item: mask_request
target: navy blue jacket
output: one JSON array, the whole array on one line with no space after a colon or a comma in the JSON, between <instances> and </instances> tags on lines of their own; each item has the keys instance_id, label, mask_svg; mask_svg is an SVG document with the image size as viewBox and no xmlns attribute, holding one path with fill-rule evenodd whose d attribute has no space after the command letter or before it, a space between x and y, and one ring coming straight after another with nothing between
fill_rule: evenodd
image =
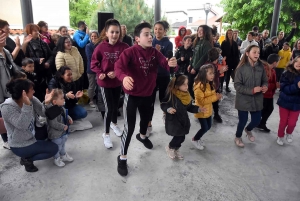
<instances>
[{"instance_id":1,"label":"navy blue jacket","mask_svg":"<svg viewBox=\"0 0 300 201\"><path fill-rule=\"evenodd\" d=\"M294 75L293 73L289 71L285 71L282 75L280 81L280 94L277 103L279 106L289 110L295 111L299 111L300 109L300 89L298 86L298 82L300 82L300 72L298 75ZM294 76L294 80L293 78Z\"/></svg>"},{"instance_id":2,"label":"navy blue jacket","mask_svg":"<svg viewBox=\"0 0 300 201\"><path fill-rule=\"evenodd\" d=\"M165 37L160 40L157 40L155 37L152 42L152 47L154 47L155 49L156 44L160 45L161 47L161 51L160 51L166 58L167 56L168 51L172 51L173 53L173 45L168 38L169 37ZM163 68L160 66L159 65L158 72L158 76L170 76L170 72L164 68Z\"/></svg>"},{"instance_id":3,"label":"navy blue jacket","mask_svg":"<svg viewBox=\"0 0 300 201\"><path fill-rule=\"evenodd\" d=\"M87 43L85 50L87 58L87 73L90 74L96 74L96 73L92 71L90 67L91 65L91 61L92 55L95 49L98 44L97 42L97 44L89 43L88 45Z\"/></svg>"}]
</instances>

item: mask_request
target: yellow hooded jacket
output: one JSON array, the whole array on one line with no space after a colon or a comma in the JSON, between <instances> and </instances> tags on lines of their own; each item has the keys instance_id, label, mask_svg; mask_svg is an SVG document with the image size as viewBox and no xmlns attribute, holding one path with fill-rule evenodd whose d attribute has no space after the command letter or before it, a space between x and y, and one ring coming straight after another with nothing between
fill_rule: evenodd
<instances>
[{"instance_id":1,"label":"yellow hooded jacket","mask_svg":"<svg viewBox=\"0 0 300 201\"><path fill-rule=\"evenodd\" d=\"M278 68L285 68L288 64L292 55L291 51L289 50L291 49L287 50L283 50L283 49L279 51L278 55L281 57L279 62L278 64Z\"/></svg>"},{"instance_id":2,"label":"yellow hooded jacket","mask_svg":"<svg viewBox=\"0 0 300 201\"><path fill-rule=\"evenodd\" d=\"M203 84L201 83L197 83L199 84L194 84L193 90L194 89L195 100L195 104L201 108L205 108L206 110L205 112L197 113L194 116L197 118L207 118L211 116L212 114L213 108L212 103L217 101L218 100L217 97L216 92L214 89L212 90L209 83L206 84L206 89L204 93L202 90Z\"/></svg>"}]
</instances>

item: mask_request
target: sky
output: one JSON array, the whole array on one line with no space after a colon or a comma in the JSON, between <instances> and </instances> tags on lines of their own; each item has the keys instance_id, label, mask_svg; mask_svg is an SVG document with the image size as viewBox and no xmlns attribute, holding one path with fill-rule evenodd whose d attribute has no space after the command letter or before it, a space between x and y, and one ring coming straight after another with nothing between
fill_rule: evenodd
<instances>
[{"instance_id":1,"label":"sky","mask_svg":"<svg viewBox=\"0 0 300 201\"><path fill-rule=\"evenodd\" d=\"M171 11L185 10L193 8L203 8L203 4L208 3L210 3L214 6L211 8L219 13L222 13L222 8L220 8L216 6L215 5L219 4L221 0L161 0L161 6L162 12ZM154 5L155 0L145 0L146 3L151 6Z\"/></svg>"}]
</instances>

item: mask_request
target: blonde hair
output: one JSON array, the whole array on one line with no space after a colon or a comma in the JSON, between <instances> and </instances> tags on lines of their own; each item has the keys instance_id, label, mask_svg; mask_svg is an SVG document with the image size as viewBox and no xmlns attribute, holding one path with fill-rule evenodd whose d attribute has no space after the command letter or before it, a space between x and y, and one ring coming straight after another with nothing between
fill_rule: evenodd
<instances>
[{"instance_id":1,"label":"blonde hair","mask_svg":"<svg viewBox=\"0 0 300 201\"><path fill-rule=\"evenodd\" d=\"M61 95L64 95L63 90L59 89L55 88L57 89L52 89L51 92L53 91L53 95L51 101L51 103L55 100Z\"/></svg>"}]
</instances>

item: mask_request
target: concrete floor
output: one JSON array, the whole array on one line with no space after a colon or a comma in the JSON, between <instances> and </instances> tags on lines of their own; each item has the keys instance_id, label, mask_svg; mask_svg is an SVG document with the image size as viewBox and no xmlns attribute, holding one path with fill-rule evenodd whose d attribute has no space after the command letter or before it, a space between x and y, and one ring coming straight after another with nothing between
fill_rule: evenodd
<instances>
[{"instance_id":1,"label":"concrete floor","mask_svg":"<svg viewBox=\"0 0 300 201\"><path fill-rule=\"evenodd\" d=\"M155 117L153 123L153 135L150 137L154 145L153 150L148 150L133 137L128 155L129 175L122 178L117 172L117 158L120 147L120 139L113 134L112 139L115 148L108 150L104 147L102 138L103 122L99 112L89 110L88 118L93 125L93 129L72 133L67 143L67 151L75 159L73 163L67 165L63 168L55 167L52 159L34 162L39 169L37 173L27 173L19 164L19 158L7 150L1 149L0 154L0 201L36 200L63 201L107 200L112 201L151 200L174 201L187 200L192 201L196 200L225 201L300 201L300 162L299 158L300 148L300 129L299 122L294 134L294 143L286 144L282 147L276 144L276 134L279 118L277 105L267 125L273 130L268 134L255 130L256 142L251 144L244 135L245 149L237 148L233 142L237 121L237 112L234 108L234 98L236 92L232 91L221 103L221 113L224 121L222 124L214 123L212 128L203 138L206 144L206 149L202 151L195 149L190 141L201 125L190 115L192 126L190 132L182 146L181 151L186 158L182 161L174 161L167 157L164 147L169 143L171 137L165 134L161 111L156 103ZM123 121L121 117L118 124L123 125ZM136 126L136 134L139 126Z\"/></svg>"}]
</instances>

